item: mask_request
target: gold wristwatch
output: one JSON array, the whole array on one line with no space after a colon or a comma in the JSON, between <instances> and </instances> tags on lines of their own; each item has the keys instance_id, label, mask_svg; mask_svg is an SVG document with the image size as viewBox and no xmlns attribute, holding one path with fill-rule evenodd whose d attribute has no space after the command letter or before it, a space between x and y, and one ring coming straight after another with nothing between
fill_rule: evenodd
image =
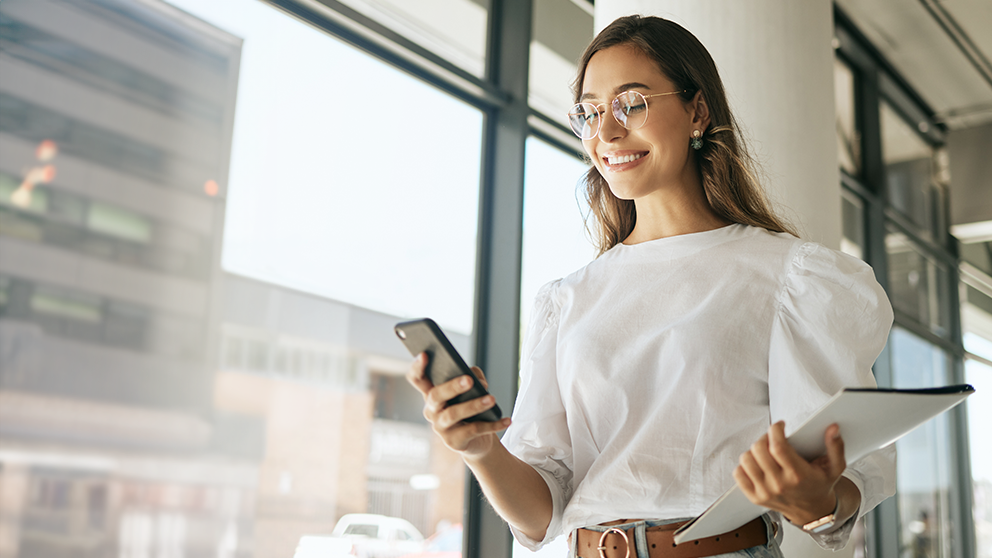
<instances>
[{"instance_id":1,"label":"gold wristwatch","mask_svg":"<svg viewBox=\"0 0 992 558\"><path fill-rule=\"evenodd\" d=\"M804 524L801 528L804 532L817 534L822 533L831 529L835 526L840 503L839 496L836 496L836 504L834 510L829 514L811 522Z\"/></svg>"}]
</instances>

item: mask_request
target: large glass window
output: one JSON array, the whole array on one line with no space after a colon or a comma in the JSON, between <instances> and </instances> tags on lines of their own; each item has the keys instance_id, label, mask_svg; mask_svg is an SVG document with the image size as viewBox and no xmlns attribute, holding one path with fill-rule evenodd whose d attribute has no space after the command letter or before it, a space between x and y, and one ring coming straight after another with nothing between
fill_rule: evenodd
<instances>
[{"instance_id":1,"label":"large glass window","mask_svg":"<svg viewBox=\"0 0 992 558\"><path fill-rule=\"evenodd\" d=\"M562 278L584 266L594 258L595 251L585 229L585 220L589 210L579 181L588 167L572 155L567 154L541 140L531 137L526 144L526 158L521 291L521 335L528 331L535 297L541 286L551 281ZM539 556L563 556L568 552L565 538L561 537L540 551ZM514 541L514 557L536 556Z\"/></svg>"},{"instance_id":2,"label":"large glass window","mask_svg":"<svg viewBox=\"0 0 992 558\"><path fill-rule=\"evenodd\" d=\"M589 167L578 159L532 136L527 141L525 184L521 302L522 331L526 331L535 297L542 284L562 278L590 262L596 255L586 228L588 208L580 181Z\"/></svg>"},{"instance_id":3,"label":"large glass window","mask_svg":"<svg viewBox=\"0 0 992 558\"><path fill-rule=\"evenodd\" d=\"M950 443L951 435L949 414L939 416L908 434L896 443L898 454L897 493L900 527L899 556L924 557L950 556L953 547L951 518L957 516L952 507L953 476L950 459L951 453ZM951 383L950 371L951 357L941 349L899 327L894 327L889 342L894 388L916 388L942 386Z\"/></svg>"},{"instance_id":4,"label":"large glass window","mask_svg":"<svg viewBox=\"0 0 992 558\"><path fill-rule=\"evenodd\" d=\"M398 0L337 0L353 9L426 49L478 76L485 74L490 0L420 0L413 2Z\"/></svg>"},{"instance_id":5,"label":"large glass window","mask_svg":"<svg viewBox=\"0 0 992 558\"><path fill-rule=\"evenodd\" d=\"M983 283L972 280L968 281L982 287L982 291L970 285L963 286L965 295L962 305L962 324L964 332L964 345L968 355L965 361L965 377L967 382L976 388L976 392L967 402L973 497L973 506L976 540L976 558L992 558L992 444L988 430L992 422L992 278Z\"/></svg>"},{"instance_id":6,"label":"large glass window","mask_svg":"<svg viewBox=\"0 0 992 558\"><path fill-rule=\"evenodd\" d=\"M889 279L888 294L894 308L904 313L937 335L948 336L950 332L950 306L948 302L950 291L949 271L946 266L937 261L904 234L890 226L885 240L888 257Z\"/></svg>"},{"instance_id":7,"label":"large glass window","mask_svg":"<svg viewBox=\"0 0 992 558\"><path fill-rule=\"evenodd\" d=\"M848 191L842 189L842 226L841 251L864 260L865 248L865 226L864 203L860 197Z\"/></svg>"},{"instance_id":8,"label":"large glass window","mask_svg":"<svg viewBox=\"0 0 992 558\"><path fill-rule=\"evenodd\" d=\"M839 59L835 58L834 65L835 105L835 128L838 152L838 161L841 168L853 176L858 176L861 171L861 147L860 135L856 126L854 73L849 65Z\"/></svg>"},{"instance_id":9,"label":"large glass window","mask_svg":"<svg viewBox=\"0 0 992 558\"><path fill-rule=\"evenodd\" d=\"M844 174L842 183L843 251L864 259L875 268L895 311L895 321L883 359L877 369L880 387L908 388L941 386L960 382L956 349L961 348L956 326L958 294L947 222L948 171L942 141L944 128L925 118L928 108L915 105L912 92L906 92L884 62L862 38L842 10L835 10L838 55L834 64L836 125L839 165ZM962 466L955 451L964 440L956 414L943 414L896 442L899 453L895 505L881 505L868 517L867 530L859 526L852 539L856 556L944 557L968 548L971 542L953 538L969 529L959 523L971 512L961 504L968 480L961 477ZM974 517L982 517L982 509L976 505ZM976 480L976 495L981 494L981 482Z\"/></svg>"},{"instance_id":10,"label":"large glass window","mask_svg":"<svg viewBox=\"0 0 992 558\"><path fill-rule=\"evenodd\" d=\"M266 5L252 0L109 0L50 2L3 0L0 11L0 375L0 554L13 558L186 556L288 558L300 547L331 549L334 524L350 517L354 533L395 533L397 554L420 552L425 537L461 534L465 479L463 462L434 436L422 415L422 398L403 378L410 358L391 330L398 320L426 316L434 318L468 360L472 360L478 208L484 112ZM434 1L411 11L406 2L345 2L474 74L484 73L488 2ZM362 556L369 542L348 540Z\"/></svg>"},{"instance_id":11,"label":"large glass window","mask_svg":"<svg viewBox=\"0 0 992 558\"><path fill-rule=\"evenodd\" d=\"M880 109L883 159L886 173L886 189L889 203L913 222L919 229L920 234L927 238L934 238L934 231L940 221L937 217L937 193L934 184L934 174L933 165L934 151L906 121L886 102L881 102Z\"/></svg>"},{"instance_id":12,"label":"large glass window","mask_svg":"<svg viewBox=\"0 0 992 558\"><path fill-rule=\"evenodd\" d=\"M529 74L529 103L531 107L543 113L555 122L566 123L566 116L573 103L572 86L580 56L593 37L593 5L583 0L541 0L533 3L533 31L530 49Z\"/></svg>"}]
</instances>

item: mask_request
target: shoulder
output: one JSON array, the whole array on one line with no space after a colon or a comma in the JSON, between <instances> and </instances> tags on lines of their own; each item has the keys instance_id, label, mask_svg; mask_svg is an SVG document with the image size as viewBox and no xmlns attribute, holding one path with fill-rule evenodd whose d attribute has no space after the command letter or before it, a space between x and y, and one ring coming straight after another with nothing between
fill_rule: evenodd
<instances>
[{"instance_id":1,"label":"shoulder","mask_svg":"<svg viewBox=\"0 0 992 558\"><path fill-rule=\"evenodd\" d=\"M777 233L754 227L748 227L747 250L758 256L766 256L774 258L782 258L786 267L784 271L792 278L803 277L817 277L840 280L844 277L861 276L869 276L874 281L873 269L865 262L855 257L815 242L804 240L787 233Z\"/></svg>"},{"instance_id":2,"label":"shoulder","mask_svg":"<svg viewBox=\"0 0 992 558\"><path fill-rule=\"evenodd\" d=\"M793 315L824 316L836 315L845 323L853 316L870 317L869 323L891 324L892 312L887 295L877 280L873 269L865 262L851 255L811 242L804 242L799 245L791 259L779 300L782 309Z\"/></svg>"},{"instance_id":3,"label":"shoulder","mask_svg":"<svg viewBox=\"0 0 992 558\"><path fill-rule=\"evenodd\" d=\"M872 286L878 286L873 269L865 262L855 257L840 251L831 249L813 242L803 242L796 250L790 263L789 276L794 280L800 280L804 279L831 282L843 286L851 286L857 283L866 283Z\"/></svg>"},{"instance_id":4,"label":"shoulder","mask_svg":"<svg viewBox=\"0 0 992 558\"><path fill-rule=\"evenodd\" d=\"M556 311L560 306L558 299L558 291L564 279L556 279L545 284L539 289L535 297L535 306L539 311L550 312Z\"/></svg>"}]
</instances>

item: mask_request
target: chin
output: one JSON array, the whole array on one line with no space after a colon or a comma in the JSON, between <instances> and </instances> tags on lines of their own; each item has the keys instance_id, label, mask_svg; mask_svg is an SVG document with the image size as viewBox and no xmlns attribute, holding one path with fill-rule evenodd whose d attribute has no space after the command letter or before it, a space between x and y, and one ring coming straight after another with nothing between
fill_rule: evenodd
<instances>
[{"instance_id":1,"label":"chin","mask_svg":"<svg viewBox=\"0 0 992 558\"><path fill-rule=\"evenodd\" d=\"M611 183L610 181L606 181L612 194L617 198L623 200L633 200L638 197L637 194L637 188L620 184Z\"/></svg>"}]
</instances>

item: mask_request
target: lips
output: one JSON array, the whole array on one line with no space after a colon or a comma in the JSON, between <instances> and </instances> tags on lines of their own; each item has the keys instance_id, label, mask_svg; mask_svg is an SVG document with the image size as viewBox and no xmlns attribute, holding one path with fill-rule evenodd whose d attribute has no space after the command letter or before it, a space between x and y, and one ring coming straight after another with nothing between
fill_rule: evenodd
<instances>
[{"instance_id":1,"label":"lips","mask_svg":"<svg viewBox=\"0 0 992 558\"><path fill-rule=\"evenodd\" d=\"M640 164L649 153L646 151L626 151L624 152L614 152L605 154L602 159L607 169L611 171L620 171L629 169Z\"/></svg>"}]
</instances>

